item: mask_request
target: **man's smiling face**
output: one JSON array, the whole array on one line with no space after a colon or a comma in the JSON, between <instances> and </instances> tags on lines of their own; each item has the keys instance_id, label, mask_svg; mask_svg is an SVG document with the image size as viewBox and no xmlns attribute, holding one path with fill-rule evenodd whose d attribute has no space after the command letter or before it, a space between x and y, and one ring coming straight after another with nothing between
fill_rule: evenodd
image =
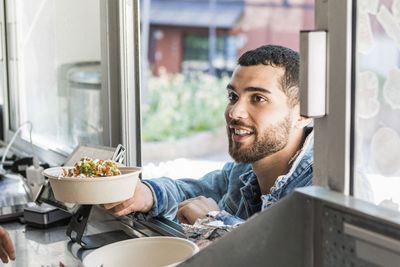
<instances>
[{"instance_id":1,"label":"man's smiling face","mask_svg":"<svg viewBox=\"0 0 400 267\"><path fill-rule=\"evenodd\" d=\"M287 97L281 89L280 81L284 72L283 68L259 64L252 66L238 66L233 73L231 81L227 87L229 102L225 111L225 117L227 124L227 130L229 142L229 153L236 162L252 163L281 150L285 147L289 140L291 129L294 119L294 109L289 107Z\"/></svg>"}]
</instances>

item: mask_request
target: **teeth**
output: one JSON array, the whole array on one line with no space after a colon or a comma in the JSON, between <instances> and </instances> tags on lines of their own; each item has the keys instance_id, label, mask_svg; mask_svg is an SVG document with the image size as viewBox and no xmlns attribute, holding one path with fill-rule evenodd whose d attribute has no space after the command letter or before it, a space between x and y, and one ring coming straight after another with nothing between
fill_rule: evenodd
<instances>
[{"instance_id":1,"label":"teeth","mask_svg":"<svg viewBox=\"0 0 400 267\"><path fill-rule=\"evenodd\" d=\"M239 129L234 129L235 134L243 136L243 135L247 135L251 133L251 132L245 130Z\"/></svg>"}]
</instances>

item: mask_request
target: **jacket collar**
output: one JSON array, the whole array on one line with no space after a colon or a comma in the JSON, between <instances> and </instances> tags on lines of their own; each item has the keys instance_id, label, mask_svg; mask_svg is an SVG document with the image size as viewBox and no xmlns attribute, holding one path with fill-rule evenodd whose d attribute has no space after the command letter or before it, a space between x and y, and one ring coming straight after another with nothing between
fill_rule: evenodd
<instances>
[{"instance_id":1,"label":"jacket collar","mask_svg":"<svg viewBox=\"0 0 400 267\"><path fill-rule=\"evenodd\" d=\"M269 202L273 203L280 199L281 192L285 189L288 184L302 176L304 172L308 171L308 170L313 163L313 145L314 135L312 127L305 127L304 132L304 142L302 148L297 152L290 165L286 174L278 177L270 191L270 192L267 196ZM239 178L243 184L240 190L246 210L247 215L250 216L256 212L254 209L260 210L261 202L261 194L256 176L253 171L249 163L250 168L248 171L239 176Z\"/></svg>"},{"instance_id":2,"label":"jacket collar","mask_svg":"<svg viewBox=\"0 0 400 267\"><path fill-rule=\"evenodd\" d=\"M286 185L292 181L302 176L303 173L308 170L313 163L313 152L314 136L314 132L312 127L305 127L304 134L305 140L301 149L297 152L295 157L292 161L292 163L287 172L287 173L278 177L270 191L271 194L275 193L279 191Z\"/></svg>"}]
</instances>

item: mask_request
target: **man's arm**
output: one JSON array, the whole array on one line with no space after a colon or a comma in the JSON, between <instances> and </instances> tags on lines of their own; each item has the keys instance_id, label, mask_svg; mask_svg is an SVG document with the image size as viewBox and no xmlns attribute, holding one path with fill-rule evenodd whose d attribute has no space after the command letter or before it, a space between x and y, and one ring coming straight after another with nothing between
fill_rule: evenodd
<instances>
[{"instance_id":1,"label":"man's arm","mask_svg":"<svg viewBox=\"0 0 400 267\"><path fill-rule=\"evenodd\" d=\"M218 170L207 174L200 179L179 179L175 180L166 177L148 180L143 180L143 183L139 182L134 195L131 199L122 202L102 205L117 216L128 214L133 211L148 212L152 216L156 216L161 215L171 219L175 218L179 203L188 199L199 196L203 196L207 198L211 198L218 202L226 192L228 185L227 173L231 170L233 163L227 163L222 170ZM147 189L140 190L140 188L147 186ZM149 210L149 203L153 203Z\"/></svg>"}]
</instances>

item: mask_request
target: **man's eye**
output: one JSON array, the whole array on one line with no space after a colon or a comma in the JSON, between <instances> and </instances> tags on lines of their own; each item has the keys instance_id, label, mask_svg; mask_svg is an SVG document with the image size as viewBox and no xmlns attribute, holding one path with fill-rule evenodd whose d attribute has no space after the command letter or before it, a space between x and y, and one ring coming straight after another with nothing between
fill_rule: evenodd
<instances>
[{"instance_id":1,"label":"man's eye","mask_svg":"<svg viewBox=\"0 0 400 267\"><path fill-rule=\"evenodd\" d=\"M258 95L254 95L253 97L253 101L256 102L264 102L268 100L263 97Z\"/></svg>"},{"instance_id":2,"label":"man's eye","mask_svg":"<svg viewBox=\"0 0 400 267\"><path fill-rule=\"evenodd\" d=\"M228 98L230 102L234 102L237 101L238 97L236 94L231 92L232 93L228 93Z\"/></svg>"}]
</instances>

